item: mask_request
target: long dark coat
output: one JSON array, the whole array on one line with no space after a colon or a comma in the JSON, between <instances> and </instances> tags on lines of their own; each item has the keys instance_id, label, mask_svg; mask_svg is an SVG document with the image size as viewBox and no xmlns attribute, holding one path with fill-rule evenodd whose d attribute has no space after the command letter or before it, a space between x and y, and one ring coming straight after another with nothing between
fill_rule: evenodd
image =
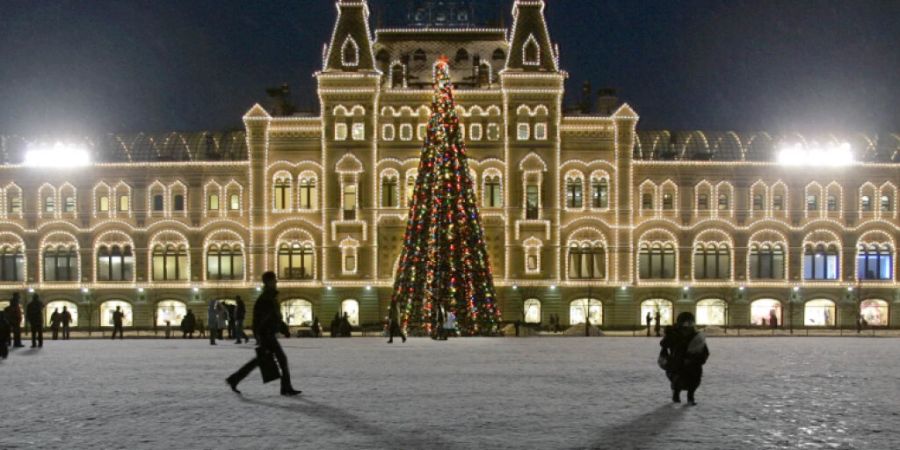
<instances>
[{"instance_id":1,"label":"long dark coat","mask_svg":"<svg viewBox=\"0 0 900 450\"><path fill-rule=\"evenodd\" d=\"M695 390L700 385L702 377L702 368L709 356L709 351L703 334L698 332L692 327L682 327L668 326L665 335L660 344L667 357L666 370L667 376L671 382L672 390Z\"/></svg>"}]
</instances>

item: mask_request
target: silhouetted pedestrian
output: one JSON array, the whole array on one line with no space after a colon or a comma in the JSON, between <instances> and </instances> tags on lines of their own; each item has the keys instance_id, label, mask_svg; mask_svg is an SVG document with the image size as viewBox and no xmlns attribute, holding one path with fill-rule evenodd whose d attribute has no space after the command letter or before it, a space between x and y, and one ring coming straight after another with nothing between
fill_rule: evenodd
<instances>
[{"instance_id":1,"label":"silhouetted pedestrian","mask_svg":"<svg viewBox=\"0 0 900 450\"><path fill-rule=\"evenodd\" d=\"M5 359L8 357L10 342L10 338L11 328L9 323L6 317L5 311L0 311L0 359Z\"/></svg>"},{"instance_id":2,"label":"silhouetted pedestrian","mask_svg":"<svg viewBox=\"0 0 900 450\"><path fill-rule=\"evenodd\" d=\"M290 336L289 330L280 313L277 301L277 280L275 272L267 272L262 275L263 289L254 306L254 318L253 329L261 348L272 353L277 361L281 372L281 395L290 396L299 395L301 391L293 389L291 381L288 360L276 337L279 331L286 337ZM258 358L254 358L225 380L232 390L239 394L238 385L248 374L260 365Z\"/></svg>"},{"instance_id":3,"label":"silhouetted pedestrian","mask_svg":"<svg viewBox=\"0 0 900 450\"><path fill-rule=\"evenodd\" d=\"M770 312L769 317L770 317L769 321L772 328L777 328L778 326L779 321L776 313L774 309L771 309Z\"/></svg>"},{"instance_id":4,"label":"silhouetted pedestrian","mask_svg":"<svg viewBox=\"0 0 900 450\"><path fill-rule=\"evenodd\" d=\"M654 328L656 336L659 337L661 336L661 315L660 311L657 310L654 317L655 322L654 324Z\"/></svg>"},{"instance_id":5,"label":"silhouetted pedestrian","mask_svg":"<svg viewBox=\"0 0 900 450\"><path fill-rule=\"evenodd\" d=\"M651 312L648 311L645 317L645 320L647 328L647 337L651 337L651 332L652 322L653 318Z\"/></svg>"},{"instance_id":6,"label":"silhouetted pedestrian","mask_svg":"<svg viewBox=\"0 0 900 450\"><path fill-rule=\"evenodd\" d=\"M10 303L5 310L7 320L9 323L11 335L11 339L13 346L19 348L24 346L21 340L21 331L23 316L23 311L20 302L20 294L16 291L12 296Z\"/></svg>"},{"instance_id":7,"label":"silhouetted pedestrian","mask_svg":"<svg viewBox=\"0 0 900 450\"><path fill-rule=\"evenodd\" d=\"M516 320L514 324L515 328L515 336L518 337L520 336L520 332L521 322L520 320Z\"/></svg>"},{"instance_id":8,"label":"silhouetted pedestrian","mask_svg":"<svg viewBox=\"0 0 900 450\"><path fill-rule=\"evenodd\" d=\"M64 306L61 315L61 320L63 332L63 340L70 340L70 326L73 321L72 314L68 311L67 306Z\"/></svg>"},{"instance_id":9,"label":"silhouetted pedestrian","mask_svg":"<svg viewBox=\"0 0 900 450\"><path fill-rule=\"evenodd\" d=\"M27 305L26 318L31 329L31 334L32 348L43 346L43 304L40 299L38 294L34 293L31 302Z\"/></svg>"},{"instance_id":10,"label":"silhouetted pedestrian","mask_svg":"<svg viewBox=\"0 0 900 450\"><path fill-rule=\"evenodd\" d=\"M235 330L235 315L236 305L229 304L221 301L226 313L227 327L227 338L230 340L235 338L236 331Z\"/></svg>"},{"instance_id":11,"label":"silhouetted pedestrian","mask_svg":"<svg viewBox=\"0 0 900 450\"><path fill-rule=\"evenodd\" d=\"M393 338L397 335L401 337L403 343L407 342L406 341L406 337L402 330L399 319L399 314L397 309L397 305L392 302L389 312L388 319L388 327L389 339L388 343L393 343Z\"/></svg>"},{"instance_id":12,"label":"silhouetted pedestrian","mask_svg":"<svg viewBox=\"0 0 900 450\"><path fill-rule=\"evenodd\" d=\"M321 337L322 333L321 326L319 320L317 316L313 316L313 322L311 328L311 330L314 338L315 336L316 338Z\"/></svg>"},{"instance_id":13,"label":"silhouetted pedestrian","mask_svg":"<svg viewBox=\"0 0 900 450\"><path fill-rule=\"evenodd\" d=\"M112 339L115 339L117 332L120 338L120 339L124 339L124 330L123 326L124 320L124 312L122 311L120 306L116 306L116 308L113 314L113 324L114 328L113 330Z\"/></svg>"},{"instance_id":14,"label":"silhouetted pedestrian","mask_svg":"<svg viewBox=\"0 0 900 450\"><path fill-rule=\"evenodd\" d=\"M233 323L234 333L236 341L236 344L240 344L242 339L243 339L245 343L249 342L249 338L244 331L244 323L246 315L246 307L244 302L240 296L236 296L236 304L234 310Z\"/></svg>"},{"instance_id":15,"label":"silhouetted pedestrian","mask_svg":"<svg viewBox=\"0 0 900 450\"><path fill-rule=\"evenodd\" d=\"M330 337L334 338L338 336L340 324L340 313L336 312L332 321L331 320L330 329Z\"/></svg>"},{"instance_id":16,"label":"silhouetted pedestrian","mask_svg":"<svg viewBox=\"0 0 900 450\"><path fill-rule=\"evenodd\" d=\"M709 356L704 334L696 330L694 315L689 312L682 312L678 317L675 326L667 326L664 338L660 341L661 351L661 357L665 357L665 368L667 376L671 383L672 395L673 402L680 403L680 391L685 390L689 391L687 400L690 405L696 405L695 392L701 383L702 375L702 368Z\"/></svg>"},{"instance_id":17,"label":"silhouetted pedestrian","mask_svg":"<svg viewBox=\"0 0 900 450\"><path fill-rule=\"evenodd\" d=\"M214 300L209 300L208 306L207 325L208 323L210 344L213 345L217 345L216 340L218 336L218 323L217 302Z\"/></svg>"},{"instance_id":18,"label":"silhouetted pedestrian","mask_svg":"<svg viewBox=\"0 0 900 450\"><path fill-rule=\"evenodd\" d=\"M341 337L351 337L352 333L352 327L349 320L349 314L346 312L344 312L340 320L339 331Z\"/></svg>"},{"instance_id":19,"label":"silhouetted pedestrian","mask_svg":"<svg viewBox=\"0 0 900 450\"><path fill-rule=\"evenodd\" d=\"M196 327L196 318L192 311L193 310L188 309L186 314L182 320L181 328L183 335L183 339L192 338Z\"/></svg>"},{"instance_id":20,"label":"silhouetted pedestrian","mask_svg":"<svg viewBox=\"0 0 900 450\"><path fill-rule=\"evenodd\" d=\"M61 324L62 319L61 314L58 310L56 307L51 315L50 320L51 329L52 333L52 340L57 340L58 338L59 329Z\"/></svg>"}]
</instances>

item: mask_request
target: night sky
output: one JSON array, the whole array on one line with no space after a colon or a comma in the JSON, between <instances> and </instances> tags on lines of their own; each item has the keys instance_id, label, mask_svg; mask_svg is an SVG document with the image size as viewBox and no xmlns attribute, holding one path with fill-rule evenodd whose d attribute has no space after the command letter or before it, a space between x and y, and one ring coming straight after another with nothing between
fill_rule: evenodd
<instances>
[{"instance_id":1,"label":"night sky","mask_svg":"<svg viewBox=\"0 0 900 450\"><path fill-rule=\"evenodd\" d=\"M841 132L852 131L900 131L900 1L738 0L720 1L548 0L547 15L552 39L560 45L562 65L570 74L568 103L577 101L582 81L590 80L595 88L612 87L642 115L641 128ZM241 116L256 102L266 102L265 88L289 82L300 110L316 110L313 72L321 67L321 46L329 39L335 16L334 0L0 0L0 133L51 136L101 132L222 130L241 127ZM400 23L408 0L372 0L373 18L392 25ZM501 12L509 26L512 0L478 0L483 20L494 20Z\"/></svg>"}]
</instances>

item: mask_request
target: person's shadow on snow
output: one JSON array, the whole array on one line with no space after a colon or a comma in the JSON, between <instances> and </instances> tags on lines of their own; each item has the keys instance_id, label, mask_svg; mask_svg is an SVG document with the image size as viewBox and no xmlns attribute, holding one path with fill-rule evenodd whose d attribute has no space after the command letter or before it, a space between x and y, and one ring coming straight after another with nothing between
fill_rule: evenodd
<instances>
[{"instance_id":1,"label":"person's shadow on snow","mask_svg":"<svg viewBox=\"0 0 900 450\"><path fill-rule=\"evenodd\" d=\"M251 404L271 408L276 408L324 420L341 429L353 431L379 443L378 445L385 448L419 448L444 449L453 447L450 443L443 440L441 436L426 432L420 431L413 433L400 432L369 424L363 418L344 409L321 403L302 397L296 397L296 402L284 403L268 402L240 396L241 401Z\"/></svg>"},{"instance_id":2,"label":"person's shadow on snow","mask_svg":"<svg viewBox=\"0 0 900 450\"><path fill-rule=\"evenodd\" d=\"M664 433L682 417L686 408L682 406L676 406L672 404L665 404L623 423L614 423L600 430L597 439L588 447L592 449L643 449L652 448L652 441Z\"/></svg>"}]
</instances>

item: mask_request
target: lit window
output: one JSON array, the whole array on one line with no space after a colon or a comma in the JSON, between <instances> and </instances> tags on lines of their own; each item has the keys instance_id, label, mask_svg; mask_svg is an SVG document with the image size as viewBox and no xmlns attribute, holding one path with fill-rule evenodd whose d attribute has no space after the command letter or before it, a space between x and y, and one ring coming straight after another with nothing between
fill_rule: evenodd
<instances>
[{"instance_id":1,"label":"lit window","mask_svg":"<svg viewBox=\"0 0 900 450\"><path fill-rule=\"evenodd\" d=\"M730 201L729 196L726 194L719 194L718 199L718 210L721 211L725 211L729 209Z\"/></svg>"},{"instance_id":2,"label":"lit window","mask_svg":"<svg viewBox=\"0 0 900 450\"><path fill-rule=\"evenodd\" d=\"M539 186L536 184L528 184L526 187L526 220L537 220L539 217Z\"/></svg>"},{"instance_id":3,"label":"lit window","mask_svg":"<svg viewBox=\"0 0 900 450\"><path fill-rule=\"evenodd\" d=\"M237 194L231 194L229 198L229 209L235 211L239 210L241 205L240 204L240 196Z\"/></svg>"},{"instance_id":4,"label":"lit window","mask_svg":"<svg viewBox=\"0 0 900 450\"><path fill-rule=\"evenodd\" d=\"M101 212L108 212L109 210L109 197L107 196L101 196L98 200L98 210Z\"/></svg>"},{"instance_id":5,"label":"lit window","mask_svg":"<svg viewBox=\"0 0 900 450\"><path fill-rule=\"evenodd\" d=\"M880 245L873 244L871 245L859 245L857 257L857 275L858 279L873 280L889 280L893 279L893 266L892 262L893 256L892 248L888 244Z\"/></svg>"},{"instance_id":6,"label":"lit window","mask_svg":"<svg viewBox=\"0 0 900 450\"><path fill-rule=\"evenodd\" d=\"M134 264L134 257L131 246L127 245L123 248L117 245L109 247L105 245L99 248L97 254L97 281L131 281L133 276Z\"/></svg>"},{"instance_id":7,"label":"lit window","mask_svg":"<svg viewBox=\"0 0 900 450\"><path fill-rule=\"evenodd\" d=\"M399 206L397 200L397 177L384 177L382 180L382 207L389 208L393 208Z\"/></svg>"},{"instance_id":8,"label":"lit window","mask_svg":"<svg viewBox=\"0 0 900 450\"><path fill-rule=\"evenodd\" d=\"M212 245L207 249L207 280L238 280L243 279L243 255L241 247L237 245L232 246L225 244L220 246Z\"/></svg>"},{"instance_id":9,"label":"lit window","mask_svg":"<svg viewBox=\"0 0 900 450\"><path fill-rule=\"evenodd\" d=\"M773 198L773 210L778 211L782 211L784 208L784 200L782 195L774 195Z\"/></svg>"},{"instance_id":10,"label":"lit window","mask_svg":"<svg viewBox=\"0 0 900 450\"><path fill-rule=\"evenodd\" d=\"M65 198L64 211L65 212L70 213L75 212L76 208L76 201L74 196L69 196Z\"/></svg>"},{"instance_id":11,"label":"lit window","mask_svg":"<svg viewBox=\"0 0 900 450\"><path fill-rule=\"evenodd\" d=\"M601 326L603 321L602 304L598 299L579 299L570 302L569 315L569 324L572 325L584 324L587 318L592 326Z\"/></svg>"},{"instance_id":12,"label":"lit window","mask_svg":"<svg viewBox=\"0 0 900 450\"><path fill-rule=\"evenodd\" d=\"M78 250L73 246L66 247L61 245L56 247L48 247L44 250L43 261L43 269L44 281L52 282L55 281L77 281L78 263Z\"/></svg>"},{"instance_id":13,"label":"lit window","mask_svg":"<svg viewBox=\"0 0 900 450\"><path fill-rule=\"evenodd\" d=\"M694 252L694 279L726 279L730 278L731 272L731 254L727 245L722 245L711 244L707 245L698 245Z\"/></svg>"},{"instance_id":14,"label":"lit window","mask_svg":"<svg viewBox=\"0 0 900 450\"><path fill-rule=\"evenodd\" d=\"M780 244L771 245L767 244L759 245L755 244L750 247L749 265L750 279L784 279L784 266L785 258L784 247Z\"/></svg>"},{"instance_id":15,"label":"lit window","mask_svg":"<svg viewBox=\"0 0 900 450\"><path fill-rule=\"evenodd\" d=\"M882 195L880 199L880 210L883 212L888 212L892 211L891 196L889 195Z\"/></svg>"},{"instance_id":16,"label":"lit window","mask_svg":"<svg viewBox=\"0 0 900 450\"><path fill-rule=\"evenodd\" d=\"M535 134L535 139L540 140L547 140L547 123L537 123L534 130Z\"/></svg>"},{"instance_id":17,"label":"lit window","mask_svg":"<svg viewBox=\"0 0 900 450\"><path fill-rule=\"evenodd\" d=\"M301 209L316 209L317 205L316 180L315 178L301 178L299 184L300 206Z\"/></svg>"},{"instance_id":18,"label":"lit window","mask_svg":"<svg viewBox=\"0 0 900 450\"><path fill-rule=\"evenodd\" d=\"M129 209L130 204L129 206L130 201L129 200L129 196L125 195L120 195L118 198L118 211L123 212L127 212Z\"/></svg>"},{"instance_id":19,"label":"lit window","mask_svg":"<svg viewBox=\"0 0 900 450\"><path fill-rule=\"evenodd\" d=\"M484 186L484 201L485 207L489 207L493 208L498 207L502 207L501 188L500 176L489 176L485 177Z\"/></svg>"},{"instance_id":20,"label":"lit window","mask_svg":"<svg viewBox=\"0 0 900 450\"><path fill-rule=\"evenodd\" d=\"M834 280L838 279L839 265L839 256L837 246L833 245L829 245L826 249L825 245L820 244L816 246L807 245L804 250L803 265L804 280Z\"/></svg>"},{"instance_id":21,"label":"lit window","mask_svg":"<svg viewBox=\"0 0 900 450\"><path fill-rule=\"evenodd\" d=\"M608 208L609 192L609 185L607 180L604 178L599 180L595 179L592 180L592 207L602 209Z\"/></svg>"},{"instance_id":22,"label":"lit window","mask_svg":"<svg viewBox=\"0 0 900 450\"><path fill-rule=\"evenodd\" d=\"M639 256L639 275L641 279L675 279L675 246L670 243L665 245L657 244L650 246L645 244L641 246Z\"/></svg>"},{"instance_id":23,"label":"lit window","mask_svg":"<svg viewBox=\"0 0 900 450\"><path fill-rule=\"evenodd\" d=\"M365 139L365 123L357 122L352 124L352 139L356 141L360 141Z\"/></svg>"},{"instance_id":24,"label":"lit window","mask_svg":"<svg viewBox=\"0 0 900 450\"><path fill-rule=\"evenodd\" d=\"M674 196L673 194L669 192L665 192L664 194L663 192L663 209L666 210L670 210L674 209Z\"/></svg>"},{"instance_id":25,"label":"lit window","mask_svg":"<svg viewBox=\"0 0 900 450\"><path fill-rule=\"evenodd\" d=\"M54 212L55 210L55 198L52 196L47 196L44 200L44 211L47 212Z\"/></svg>"},{"instance_id":26,"label":"lit window","mask_svg":"<svg viewBox=\"0 0 900 450\"><path fill-rule=\"evenodd\" d=\"M871 197L867 195L865 195L861 197L861 207L862 211L866 211L867 212L872 211L872 208Z\"/></svg>"},{"instance_id":27,"label":"lit window","mask_svg":"<svg viewBox=\"0 0 900 450\"><path fill-rule=\"evenodd\" d=\"M524 305L525 317L525 323L530 323L537 324L541 323L541 302L536 299L530 299L525 301Z\"/></svg>"},{"instance_id":28,"label":"lit window","mask_svg":"<svg viewBox=\"0 0 900 450\"><path fill-rule=\"evenodd\" d=\"M585 244L581 245L574 243L569 246L568 265L568 275L569 279L603 279L605 276L605 250L602 246Z\"/></svg>"},{"instance_id":29,"label":"lit window","mask_svg":"<svg viewBox=\"0 0 900 450\"><path fill-rule=\"evenodd\" d=\"M207 201L208 209L209 210L219 210L219 197L217 194L213 194L208 197L208 203Z\"/></svg>"},{"instance_id":30,"label":"lit window","mask_svg":"<svg viewBox=\"0 0 900 450\"><path fill-rule=\"evenodd\" d=\"M279 246L278 255L279 278L289 280L294 280L311 279L313 276L313 249L311 245L307 244L294 243L290 244L284 243Z\"/></svg>"},{"instance_id":31,"label":"lit window","mask_svg":"<svg viewBox=\"0 0 900 450\"><path fill-rule=\"evenodd\" d=\"M340 141L346 140L348 136L348 128L346 123L336 123L335 126L335 140Z\"/></svg>"},{"instance_id":32,"label":"lit window","mask_svg":"<svg viewBox=\"0 0 900 450\"><path fill-rule=\"evenodd\" d=\"M697 195L697 206L698 210L709 210L709 198L708 194L702 193Z\"/></svg>"},{"instance_id":33,"label":"lit window","mask_svg":"<svg viewBox=\"0 0 900 450\"><path fill-rule=\"evenodd\" d=\"M274 191L274 209L282 211L288 210L290 208L291 200L291 183L289 179L285 178L278 178L275 180Z\"/></svg>"},{"instance_id":34,"label":"lit window","mask_svg":"<svg viewBox=\"0 0 900 450\"><path fill-rule=\"evenodd\" d=\"M569 208L581 208L583 204L582 196L582 180L577 178L575 179L568 179L566 183L566 206Z\"/></svg>"},{"instance_id":35,"label":"lit window","mask_svg":"<svg viewBox=\"0 0 900 450\"><path fill-rule=\"evenodd\" d=\"M157 245L153 247L152 260L152 279L155 281L168 281L187 280L188 262L188 255L186 246L182 245L177 246L170 244L165 246Z\"/></svg>"},{"instance_id":36,"label":"lit window","mask_svg":"<svg viewBox=\"0 0 900 450\"><path fill-rule=\"evenodd\" d=\"M817 211L818 209L818 197L815 195L807 195L807 210L810 211Z\"/></svg>"},{"instance_id":37,"label":"lit window","mask_svg":"<svg viewBox=\"0 0 900 450\"><path fill-rule=\"evenodd\" d=\"M521 141L530 139L530 128L528 123L519 123L517 127L517 139Z\"/></svg>"},{"instance_id":38,"label":"lit window","mask_svg":"<svg viewBox=\"0 0 900 450\"><path fill-rule=\"evenodd\" d=\"M313 322L313 311L312 304L306 300L288 300L281 303L280 307L281 313L285 323L290 326L311 326Z\"/></svg>"},{"instance_id":39,"label":"lit window","mask_svg":"<svg viewBox=\"0 0 900 450\"><path fill-rule=\"evenodd\" d=\"M24 281L25 257L21 247L3 246L0 250L0 281Z\"/></svg>"}]
</instances>

